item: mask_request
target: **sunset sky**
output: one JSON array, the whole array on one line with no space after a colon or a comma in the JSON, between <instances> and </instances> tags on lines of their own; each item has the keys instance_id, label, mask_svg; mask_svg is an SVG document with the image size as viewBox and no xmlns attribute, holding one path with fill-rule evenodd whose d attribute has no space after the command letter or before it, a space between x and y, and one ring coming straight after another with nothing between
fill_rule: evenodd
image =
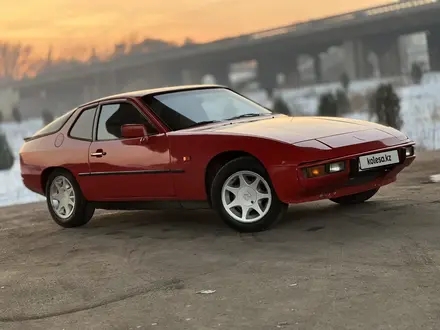
<instances>
[{"instance_id":1,"label":"sunset sky","mask_svg":"<svg viewBox=\"0 0 440 330\"><path fill-rule=\"evenodd\" d=\"M56 54L64 56L71 52L78 53L95 47L100 51L111 48L115 42L132 37L142 39L146 37L159 38L178 42L182 42L185 37L190 37L198 42L202 42L302 21L392 2L391 0L310 0L306 1L292 0L124 0L2 0L0 15L0 40L26 43L33 45L36 52L44 54L52 44Z\"/></svg>"}]
</instances>

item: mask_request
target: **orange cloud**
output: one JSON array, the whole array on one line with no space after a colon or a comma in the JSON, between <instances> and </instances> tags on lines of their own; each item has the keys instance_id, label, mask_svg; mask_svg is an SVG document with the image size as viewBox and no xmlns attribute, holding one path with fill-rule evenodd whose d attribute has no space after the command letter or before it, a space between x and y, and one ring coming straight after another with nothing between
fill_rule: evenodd
<instances>
[{"instance_id":1,"label":"orange cloud","mask_svg":"<svg viewBox=\"0 0 440 330\"><path fill-rule=\"evenodd\" d=\"M32 44L38 52L43 53L52 45L60 53L66 53L66 49L90 48L94 46L98 49L108 49L116 42L129 35L135 34L141 38L146 37L160 38L180 42L186 37L190 37L199 42L204 42L216 39L260 30L292 23L336 14L391 2L384 0L310 0L306 2L290 0L172 0L165 1L155 0L92 0L22 0L18 1L7 1L0 12L0 29L2 40Z\"/></svg>"}]
</instances>

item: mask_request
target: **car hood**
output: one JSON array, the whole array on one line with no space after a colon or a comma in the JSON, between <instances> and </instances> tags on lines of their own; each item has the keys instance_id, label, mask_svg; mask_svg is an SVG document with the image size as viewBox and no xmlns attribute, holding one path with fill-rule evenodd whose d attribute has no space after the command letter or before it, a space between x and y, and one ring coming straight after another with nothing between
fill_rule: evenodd
<instances>
[{"instance_id":1,"label":"car hood","mask_svg":"<svg viewBox=\"0 0 440 330\"><path fill-rule=\"evenodd\" d=\"M260 137L276 140L283 142L292 144L314 139L324 143L333 148L343 146L343 144L350 144L371 141L394 137L400 140L406 139L406 136L394 129L366 121L331 117L299 117L278 116L265 119L259 119L239 121L234 121L224 125L217 125L201 127L199 129L205 132L207 131L228 134Z\"/></svg>"}]
</instances>

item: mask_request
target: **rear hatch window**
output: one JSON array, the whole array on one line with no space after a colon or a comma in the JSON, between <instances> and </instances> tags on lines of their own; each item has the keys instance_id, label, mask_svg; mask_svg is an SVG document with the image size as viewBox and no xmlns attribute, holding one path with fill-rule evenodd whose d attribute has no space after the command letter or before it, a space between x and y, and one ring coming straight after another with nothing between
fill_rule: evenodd
<instances>
[{"instance_id":1,"label":"rear hatch window","mask_svg":"<svg viewBox=\"0 0 440 330\"><path fill-rule=\"evenodd\" d=\"M76 109L74 109L59 117L38 131L33 135L29 138L24 139L29 140L48 135L58 132L62 128L72 115Z\"/></svg>"}]
</instances>

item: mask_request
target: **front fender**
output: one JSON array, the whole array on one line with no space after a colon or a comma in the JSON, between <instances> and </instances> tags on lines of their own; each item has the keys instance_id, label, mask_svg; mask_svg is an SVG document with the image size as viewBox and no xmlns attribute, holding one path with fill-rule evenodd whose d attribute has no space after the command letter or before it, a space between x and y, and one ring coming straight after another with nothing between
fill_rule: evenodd
<instances>
[{"instance_id":1,"label":"front fender","mask_svg":"<svg viewBox=\"0 0 440 330\"><path fill-rule=\"evenodd\" d=\"M180 173L173 174L176 197L186 200L207 200L208 197L206 193L205 178L207 167L210 161L219 154L229 151L240 151L251 155L260 161L267 171L277 194L285 196L282 176L279 171L284 172L284 168L291 168L297 163L296 150L300 149L289 144L268 139L245 136L217 135L194 135L176 136L169 134L170 140L171 170L181 170ZM290 184L295 184L292 180Z\"/></svg>"}]
</instances>

